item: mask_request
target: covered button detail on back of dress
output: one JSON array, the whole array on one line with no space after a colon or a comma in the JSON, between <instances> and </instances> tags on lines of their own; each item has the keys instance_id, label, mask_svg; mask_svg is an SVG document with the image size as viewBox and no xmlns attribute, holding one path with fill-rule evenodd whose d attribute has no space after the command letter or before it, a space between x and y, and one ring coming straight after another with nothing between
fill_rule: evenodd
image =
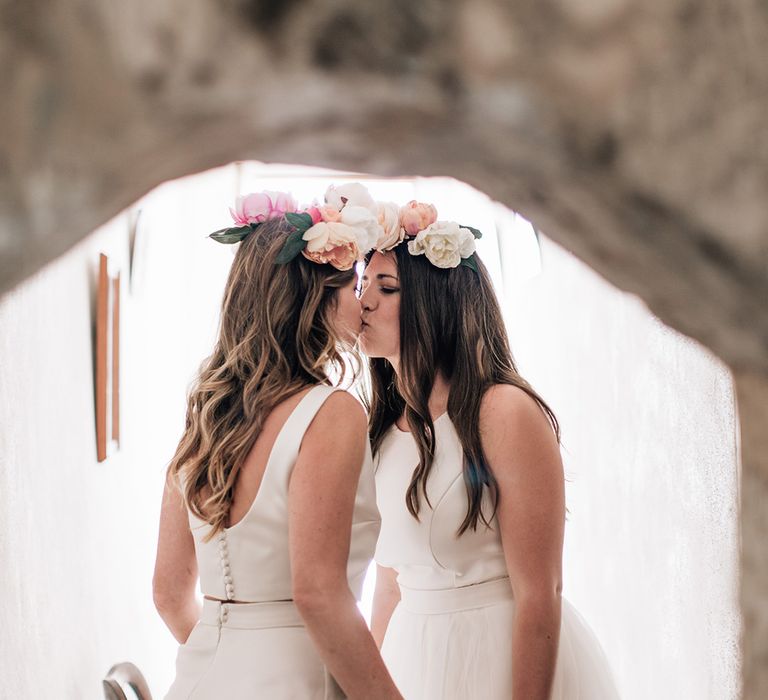
<instances>
[{"instance_id":1,"label":"covered button detail on back of dress","mask_svg":"<svg viewBox=\"0 0 768 700\"><path fill-rule=\"evenodd\" d=\"M222 530L218 536L218 545L220 556L220 563L225 592L227 600L234 600L234 587L229 558L227 535L226 531Z\"/></svg>"}]
</instances>

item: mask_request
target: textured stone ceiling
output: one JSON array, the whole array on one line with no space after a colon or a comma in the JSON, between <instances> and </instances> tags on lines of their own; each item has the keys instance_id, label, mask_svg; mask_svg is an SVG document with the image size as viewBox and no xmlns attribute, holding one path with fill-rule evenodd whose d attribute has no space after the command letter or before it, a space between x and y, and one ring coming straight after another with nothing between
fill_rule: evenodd
<instances>
[{"instance_id":1,"label":"textured stone ceiling","mask_svg":"<svg viewBox=\"0 0 768 700\"><path fill-rule=\"evenodd\" d=\"M160 0L113 3L3 2L0 50L4 99L0 109L0 291L6 290L163 180L236 159L308 163L383 174L451 174L515 208L621 288L638 293L663 320L708 345L732 365L765 369L768 363L768 209L764 205L768 173L768 130L764 127L768 92L768 28L765 5L751 0L740 2L584 0L425 2L273 2Z\"/></svg>"}]
</instances>

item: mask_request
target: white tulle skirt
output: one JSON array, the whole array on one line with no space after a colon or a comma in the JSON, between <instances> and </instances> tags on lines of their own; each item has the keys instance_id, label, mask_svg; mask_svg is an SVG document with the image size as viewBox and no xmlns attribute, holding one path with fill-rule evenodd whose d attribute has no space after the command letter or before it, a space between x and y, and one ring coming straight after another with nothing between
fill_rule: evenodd
<instances>
[{"instance_id":1,"label":"white tulle skirt","mask_svg":"<svg viewBox=\"0 0 768 700\"><path fill-rule=\"evenodd\" d=\"M313 700L338 700L345 696L324 665L310 639L299 614L292 602L224 604L205 599L201 619L191 633L186 643L180 646L177 657L175 680L165 700Z\"/></svg>"},{"instance_id":2,"label":"white tulle skirt","mask_svg":"<svg viewBox=\"0 0 768 700\"><path fill-rule=\"evenodd\" d=\"M509 579L505 578L462 588L437 591L401 590L401 600L392 615L382 647L382 655L395 682L406 700L509 700L512 696L511 645L514 604ZM619 696L607 661L598 641L584 620L568 602L563 600L559 651L551 700L617 700Z\"/></svg>"}]
</instances>

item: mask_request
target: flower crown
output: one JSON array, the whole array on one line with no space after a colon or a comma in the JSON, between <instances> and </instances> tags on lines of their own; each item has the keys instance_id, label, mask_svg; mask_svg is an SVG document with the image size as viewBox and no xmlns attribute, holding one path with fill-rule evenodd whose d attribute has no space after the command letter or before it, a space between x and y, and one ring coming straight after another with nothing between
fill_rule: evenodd
<instances>
[{"instance_id":1,"label":"flower crown","mask_svg":"<svg viewBox=\"0 0 768 700\"><path fill-rule=\"evenodd\" d=\"M238 197L234 208L230 212L237 226L221 229L209 235L211 239L224 244L236 244L267 221L283 217L293 228L276 260L276 264L285 264L300 254L318 264L330 264L338 270L348 270L373 250L386 252L406 241L410 255L423 255L438 268L454 268L464 264L477 272L475 239L482 235L478 229L448 221L438 221L436 207L413 200L401 207L392 202L375 202L363 184L352 183L340 186L330 186L325 194L324 204L300 208L289 193L266 191Z\"/></svg>"}]
</instances>

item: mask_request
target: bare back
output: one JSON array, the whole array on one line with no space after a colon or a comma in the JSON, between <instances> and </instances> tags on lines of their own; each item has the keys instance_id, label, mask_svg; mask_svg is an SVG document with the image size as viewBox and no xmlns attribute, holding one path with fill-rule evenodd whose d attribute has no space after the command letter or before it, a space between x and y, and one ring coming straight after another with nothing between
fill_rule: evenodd
<instances>
[{"instance_id":1,"label":"bare back","mask_svg":"<svg viewBox=\"0 0 768 700\"><path fill-rule=\"evenodd\" d=\"M274 407L267 417L260 433L246 458L238 476L227 522L227 527L232 527L243 519L252 506L261 485L268 461L276 440L285 423L299 403L312 387L308 387L289 397Z\"/></svg>"}]
</instances>

